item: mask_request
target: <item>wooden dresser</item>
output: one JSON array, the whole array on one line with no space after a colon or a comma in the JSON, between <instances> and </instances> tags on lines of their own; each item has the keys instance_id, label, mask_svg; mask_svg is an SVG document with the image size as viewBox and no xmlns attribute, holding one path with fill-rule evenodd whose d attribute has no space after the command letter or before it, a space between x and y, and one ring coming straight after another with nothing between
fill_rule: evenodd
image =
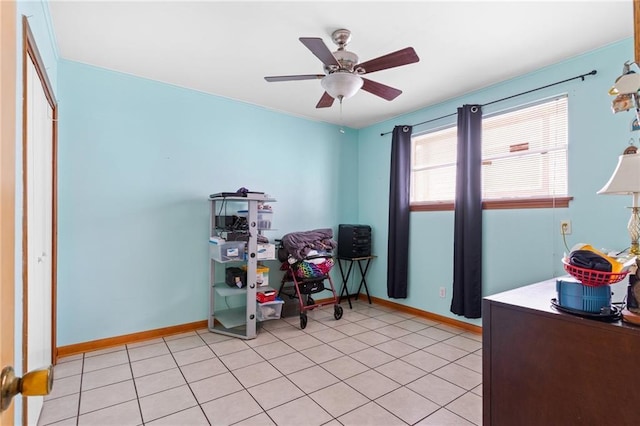
<instances>
[{"instance_id":1,"label":"wooden dresser","mask_svg":"<svg viewBox=\"0 0 640 426\"><path fill-rule=\"evenodd\" d=\"M640 425L640 327L620 321L609 323L559 312L552 307L550 301L557 297L554 279L483 298L483 425L501 426L526 425Z\"/></svg>"}]
</instances>

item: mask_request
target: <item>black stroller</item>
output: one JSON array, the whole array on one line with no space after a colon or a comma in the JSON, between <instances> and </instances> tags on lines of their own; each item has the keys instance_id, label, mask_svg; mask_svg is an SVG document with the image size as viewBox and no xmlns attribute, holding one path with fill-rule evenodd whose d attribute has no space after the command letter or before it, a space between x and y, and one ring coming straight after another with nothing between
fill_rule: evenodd
<instances>
[{"instance_id":1,"label":"black stroller","mask_svg":"<svg viewBox=\"0 0 640 426\"><path fill-rule=\"evenodd\" d=\"M334 319L339 320L343 314L343 309L339 304L339 299L329 273L334 264L334 259L330 252L335 246L335 241L331 240L332 232L329 228L313 231L293 233L285 235L279 242L278 253L278 258L282 263L280 270L285 271L278 293L278 297L286 296L291 299L297 298L300 309L300 328L305 329L308 320L306 311L328 305L334 305ZM330 290L334 296L329 299L324 299L320 302L315 301L311 295L325 290ZM293 291L286 292L285 285L293 281ZM329 289L325 285L325 281L329 283Z\"/></svg>"}]
</instances>

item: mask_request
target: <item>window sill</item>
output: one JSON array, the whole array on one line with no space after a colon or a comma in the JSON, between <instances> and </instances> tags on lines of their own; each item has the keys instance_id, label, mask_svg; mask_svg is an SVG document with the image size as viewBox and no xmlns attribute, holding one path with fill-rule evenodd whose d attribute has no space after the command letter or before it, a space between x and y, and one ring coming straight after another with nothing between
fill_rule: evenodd
<instances>
[{"instance_id":1,"label":"window sill","mask_svg":"<svg viewBox=\"0 0 640 426\"><path fill-rule=\"evenodd\" d=\"M483 210L506 209L520 209L543 208L565 208L569 207L569 203L574 197L558 197L556 198L532 198L504 200L487 200L482 203ZM454 211L454 202L430 202L426 203L412 203L410 207L410 211Z\"/></svg>"}]
</instances>

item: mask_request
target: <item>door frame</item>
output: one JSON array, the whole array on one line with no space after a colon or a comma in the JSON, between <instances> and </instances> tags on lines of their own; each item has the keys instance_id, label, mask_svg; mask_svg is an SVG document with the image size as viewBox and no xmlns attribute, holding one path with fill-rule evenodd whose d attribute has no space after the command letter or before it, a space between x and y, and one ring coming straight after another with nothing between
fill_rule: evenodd
<instances>
[{"instance_id":1,"label":"door frame","mask_svg":"<svg viewBox=\"0 0 640 426\"><path fill-rule=\"evenodd\" d=\"M16 4L12 1L0 1L0 305L1 309L0 320L0 368L14 364L15 344L15 292L16 288L15 269L15 236L16 154L16 90L17 67L16 34ZM14 404L0 415L0 424L14 425Z\"/></svg>"},{"instance_id":2,"label":"door frame","mask_svg":"<svg viewBox=\"0 0 640 426\"><path fill-rule=\"evenodd\" d=\"M57 361L56 324L57 254L57 131L58 113L57 104L50 81L46 73L44 63L38 49L27 18L23 14L22 19L22 35L23 39L22 60L22 82L23 88L22 95L22 182L23 186L22 197L22 320L22 358L23 374L36 367L28 365L28 338L27 334L29 321L28 314L28 288L29 284L28 269L28 187L27 183L28 175L27 147L28 139L28 127L29 121L27 104L28 94L27 83L28 61L32 62L42 85L43 90L52 112L51 122L52 126L52 138L51 142L52 154L52 174L51 178L52 192L52 228L50 253L51 253L51 363L55 365ZM23 406L22 415L23 425L27 420L27 399L23 396Z\"/></svg>"}]
</instances>

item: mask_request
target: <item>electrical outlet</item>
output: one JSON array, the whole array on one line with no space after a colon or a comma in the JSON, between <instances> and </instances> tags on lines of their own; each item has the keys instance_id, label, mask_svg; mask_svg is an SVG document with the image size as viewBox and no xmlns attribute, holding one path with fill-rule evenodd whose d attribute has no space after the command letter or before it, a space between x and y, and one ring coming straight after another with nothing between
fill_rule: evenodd
<instances>
[{"instance_id":1,"label":"electrical outlet","mask_svg":"<svg viewBox=\"0 0 640 426\"><path fill-rule=\"evenodd\" d=\"M569 220L562 220L560 223L560 233L566 235L568 235L572 233L571 221Z\"/></svg>"},{"instance_id":2,"label":"electrical outlet","mask_svg":"<svg viewBox=\"0 0 640 426\"><path fill-rule=\"evenodd\" d=\"M446 291L445 287L440 287L439 292L439 296L440 298L444 298L446 295Z\"/></svg>"}]
</instances>

